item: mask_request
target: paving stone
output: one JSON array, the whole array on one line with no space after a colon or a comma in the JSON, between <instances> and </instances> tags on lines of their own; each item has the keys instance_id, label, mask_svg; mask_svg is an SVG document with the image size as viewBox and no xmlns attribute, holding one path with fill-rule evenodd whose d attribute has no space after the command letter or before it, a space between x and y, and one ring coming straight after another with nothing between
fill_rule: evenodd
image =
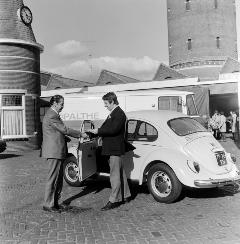
<instances>
[{"instance_id":1,"label":"paving stone","mask_svg":"<svg viewBox=\"0 0 240 244\"><path fill-rule=\"evenodd\" d=\"M90 186L76 187L70 187L64 181L63 194L64 199L71 198L87 191L87 194L75 198L71 203L74 208L73 212L58 214L47 213L42 210L42 205L47 168L45 162L37 156L38 152L33 151L22 154L18 152L18 157L8 157L0 160L0 244L18 244L22 243L31 244L45 243L50 244L82 243L86 244L105 243L188 243L193 244L202 243L206 244L211 243L240 243L240 190L238 185L226 187L219 189L195 190L187 189L184 198L174 204L165 204L157 203L143 186L139 187L134 185L133 189L136 196L134 200L114 210L103 212L99 210L105 203L108 198L110 191L104 178L97 180L89 181ZM228 151L233 151L237 156L237 165L240 166L240 151L229 140L224 145Z\"/></svg>"},{"instance_id":2,"label":"paving stone","mask_svg":"<svg viewBox=\"0 0 240 244\"><path fill-rule=\"evenodd\" d=\"M137 243L140 244L148 244L148 241L145 239L137 239Z\"/></svg>"}]
</instances>

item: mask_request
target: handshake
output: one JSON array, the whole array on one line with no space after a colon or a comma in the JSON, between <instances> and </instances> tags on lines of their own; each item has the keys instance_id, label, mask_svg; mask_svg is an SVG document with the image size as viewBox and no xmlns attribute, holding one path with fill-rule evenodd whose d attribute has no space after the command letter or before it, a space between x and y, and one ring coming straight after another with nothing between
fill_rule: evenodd
<instances>
[{"instance_id":1,"label":"handshake","mask_svg":"<svg viewBox=\"0 0 240 244\"><path fill-rule=\"evenodd\" d=\"M86 138L88 138L89 136L90 139L96 137L98 132L98 129L90 129L81 134L81 137Z\"/></svg>"}]
</instances>

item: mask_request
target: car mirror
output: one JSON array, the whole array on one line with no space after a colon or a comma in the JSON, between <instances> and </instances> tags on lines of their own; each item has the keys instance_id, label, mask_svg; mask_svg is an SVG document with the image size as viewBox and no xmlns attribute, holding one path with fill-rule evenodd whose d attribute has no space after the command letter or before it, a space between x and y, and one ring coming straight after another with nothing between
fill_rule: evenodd
<instances>
[{"instance_id":1,"label":"car mirror","mask_svg":"<svg viewBox=\"0 0 240 244\"><path fill-rule=\"evenodd\" d=\"M90 120L84 120L81 124L80 128L80 132L82 133L86 133L88 130L93 129L95 128L94 123ZM81 143L86 142L92 139L89 135L89 133L87 133L88 137L89 138L82 138L78 141Z\"/></svg>"},{"instance_id":2,"label":"car mirror","mask_svg":"<svg viewBox=\"0 0 240 244\"><path fill-rule=\"evenodd\" d=\"M91 129L94 129L95 128L94 123L90 120L84 120L81 125L80 128L80 132L85 133L83 132L87 131Z\"/></svg>"}]
</instances>

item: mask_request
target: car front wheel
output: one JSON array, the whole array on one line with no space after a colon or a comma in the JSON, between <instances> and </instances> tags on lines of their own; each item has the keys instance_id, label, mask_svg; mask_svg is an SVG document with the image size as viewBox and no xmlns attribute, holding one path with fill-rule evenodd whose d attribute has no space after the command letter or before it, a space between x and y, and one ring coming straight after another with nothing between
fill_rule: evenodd
<instances>
[{"instance_id":1,"label":"car front wheel","mask_svg":"<svg viewBox=\"0 0 240 244\"><path fill-rule=\"evenodd\" d=\"M63 169L64 174L64 178L67 183L72 186L80 186L81 184L81 182L79 180L79 167L78 167L76 158L74 156L70 156L72 157L68 157L64 162Z\"/></svg>"},{"instance_id":2,"label":"car front wheel","mask_svg":"<svg viewBox=\"0 0 240 244\"><path fill-rule=\"evenodd\" d=\"M181 193L182 189L182 185L171 168L165 164L161 163L152 166L149 171L148 173L147 180L148 188L150 192L153 196L156 201L164 203L171 203L177 200Z\"/></svg>"}]
</instances>

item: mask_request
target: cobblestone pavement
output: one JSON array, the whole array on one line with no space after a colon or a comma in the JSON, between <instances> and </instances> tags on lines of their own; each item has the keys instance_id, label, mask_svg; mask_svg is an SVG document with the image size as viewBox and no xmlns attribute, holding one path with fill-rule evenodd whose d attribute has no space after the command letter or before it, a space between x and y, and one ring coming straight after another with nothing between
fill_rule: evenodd
<instances>
[{"instance_id":1,"label":"cobblestone pavement","mask_svg":"<svg viewBox=\"0 0 240 244\"><path fill-rule=\"evenodd\" d=\"M99 210L107 201L110 189L107 179L91 180L81 187L70 187L64 183L63 197L70 200L73 207L71 211L59 214L47 213L42 210L43 195L47 168L45 162L39 157L37 150L25 153L13 153L9 152L0 154L0 244L35 244L66 243L70 244L85 243L94 243L98 244L107 243L180 243L189 243L193 244L202 243L240 243L240 191L237 185L221 189L203 190L185 190L182 198L178 202L171 204L161 204L156 202L149 193L145 186L140 187L136 185L131 186L136 198L130 202L110 211L103 212ZM229 139L222 144L229 151L236 155L237 163L240 164L240 149Z\"/></svg>"}]
</instances>

